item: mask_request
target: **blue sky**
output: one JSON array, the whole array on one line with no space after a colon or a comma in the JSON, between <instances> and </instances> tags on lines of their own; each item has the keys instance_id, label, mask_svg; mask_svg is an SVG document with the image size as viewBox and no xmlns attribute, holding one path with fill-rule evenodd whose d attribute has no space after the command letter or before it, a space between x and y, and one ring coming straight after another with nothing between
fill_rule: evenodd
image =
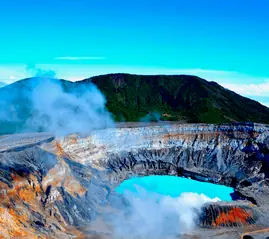
<instances>
[{"instance_id":1,"label":"blue sky","mask_svg":"<svg viewBox=\"0 0 269 239\"><path fill-rule=\"evenodd\" d=\"M267 0L165 0L68 0L48 0L44 1L28 0L2 0L0 11L0 80L8 83L33 74L26 69L29 64L47 70L51 69L56 71L58 77L73 80L81 79L92 75L115 72L123 72L153 74L175 74L186 73L195 74L210 80L214 80L242 94L248 91L251 97L263 97L263 102L267 101L269 70L267 58L269 54L269 17L268 12L269 4ZM251 93L252 89L257 91Z\"/></svg>"}]
</instances>

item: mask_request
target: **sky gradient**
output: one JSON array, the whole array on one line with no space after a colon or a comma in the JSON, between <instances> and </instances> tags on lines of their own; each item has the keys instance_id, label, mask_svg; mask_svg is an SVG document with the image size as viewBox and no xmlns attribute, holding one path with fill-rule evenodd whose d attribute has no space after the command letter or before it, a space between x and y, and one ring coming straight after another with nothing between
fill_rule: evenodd
<instances>
[{"instance_id":1,"label":"sky gradient","mask_svg":"<svg viewBox=\"0 0 269 239\"><path fill-rule=\"evenodd\" d=\"M34 71L29 71L29 66L49 70L54 70L59 78L64 78L72 80L79 80L93 75L116 72L122 72L146 74L177 74L184 73L195 74L210 80L214 80L240 93L245 94L245 87L257 86L254 93L248 92L254 97L263 97L263 102L269 101L266 97L269 92L269 70L267 58L269 54L269 16L268 12L269 4L268 0L228 0L224 1L210 0L137 0L133 1L119 0L48 0L44 1L28 0L2 0L0 11L0 80L8 83L31 75Z\"/></svg>"}]
</instances>

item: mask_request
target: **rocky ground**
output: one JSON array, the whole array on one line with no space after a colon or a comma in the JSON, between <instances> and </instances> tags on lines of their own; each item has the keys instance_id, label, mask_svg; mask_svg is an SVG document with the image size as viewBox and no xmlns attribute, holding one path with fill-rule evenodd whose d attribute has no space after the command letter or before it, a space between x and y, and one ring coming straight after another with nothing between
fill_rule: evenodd
<instances>
[{"instance_id":1,"label":"rocky ground","mask_svg":"<svg viewBox=\"0 0 269 239\"><path fill-rule=\"evenodd\" d=\"M113 238L113 229L103 219L111 215L116 216L125 200L114 192L114 188L122 181L132 176L158 174L184 176L203 181L208 181L234 187L235 191L233 196L236 201L228 203L223 202L205 205L197 224L197 228L189 235L182 235L181 238L242 238L250 233L253 238L266 238L269 225L268 207L269 185L268 177L269 147L269 126L256 124L213 125L199 124L166 124L134 125L126 127L119 124L117 128L96 131L84 139L74 134L60 139L49 133L0 136L0 238Z\"/></svg>"}]
</instances>

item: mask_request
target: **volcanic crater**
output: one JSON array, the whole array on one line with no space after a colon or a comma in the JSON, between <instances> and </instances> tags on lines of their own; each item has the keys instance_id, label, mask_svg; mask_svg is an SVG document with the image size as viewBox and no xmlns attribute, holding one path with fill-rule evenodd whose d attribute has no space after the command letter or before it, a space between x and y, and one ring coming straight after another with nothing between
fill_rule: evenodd
<instances>
[{"instance_id":1,"label":"volcanic crater","mask_svg":"<svg viewBox=\"0 0 269 239\"><path fill-rule=\"evenodd\" d=\"M116 215L125 199L113 190L126 179L136 176L159 175L172 175L234 187L233 201L210 203L204 205L202 212L197 223L197 227L191 235L182 235L181 238L245 238L250 235L254 238L266 238L269 225L268 207L269 185L268 175L269 149L269 126L251 123L214 125L210 124L189 124L168 123L162 124L125 126L121 124L114 128L94 131L86 137L71 135L64 138L58 138L51 134L47 133L8 135L0 137L0 196L2 203L0 207L0 238L113 238L113 230L102 220L108 215Z\"/></svg>"}]
</instances>

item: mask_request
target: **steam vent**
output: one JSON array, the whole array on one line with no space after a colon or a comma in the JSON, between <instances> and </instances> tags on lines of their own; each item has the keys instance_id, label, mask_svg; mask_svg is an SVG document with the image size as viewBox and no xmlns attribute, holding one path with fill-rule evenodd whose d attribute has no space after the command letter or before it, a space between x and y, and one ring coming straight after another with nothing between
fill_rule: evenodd
<instances>
[{"instance_id":1,"label":"steam vent","mask_svg":"<svg viewBox=\"0 0 269 239\"><path fill-rule=\"evenodd\" d=\"M258 124L210 125L202 124L174 124L130 125L119 125L115 128L95 131L86 137L80 137L74 134L64 138L58 138L48 133L25 134L0 136L0 238L114 238L113 228L105 218L116 218L119 213L124 202L123 196L116 193L114 189L124 180L135 176L158 175L171 175L191 178L197 180L234 187L233 201L227 202L223 201L205 204L202 209L196 221L196 228L177 237L182 238L267 238L269 234L269 164L269 126Z\"/></svg>"}]
</instances>

